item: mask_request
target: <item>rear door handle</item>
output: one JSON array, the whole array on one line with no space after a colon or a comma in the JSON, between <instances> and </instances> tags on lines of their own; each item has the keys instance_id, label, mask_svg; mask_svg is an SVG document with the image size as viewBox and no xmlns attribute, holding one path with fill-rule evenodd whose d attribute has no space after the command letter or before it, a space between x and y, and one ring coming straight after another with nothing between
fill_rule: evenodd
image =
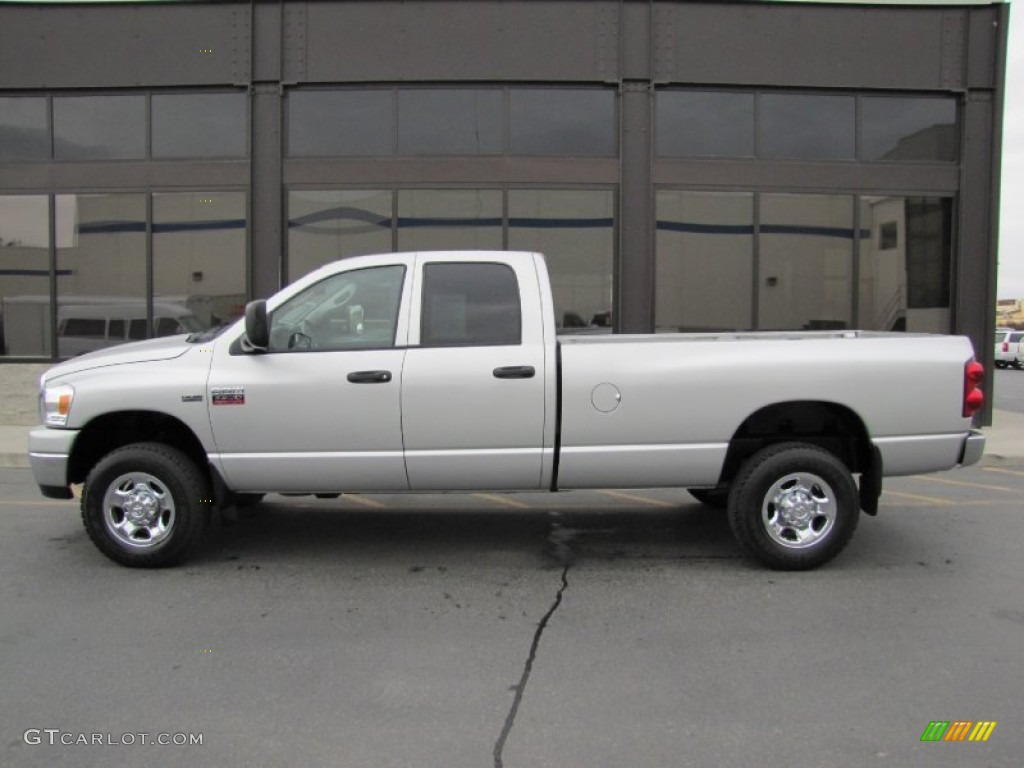
<instances>
[{"instance_id":1,"label":"rear door handle","mask_svg":"<svg viewBox=\"0 0 1024 768\"><path fill-rule=\"evenodd\" d=\"M536 372L534 366L506 366L493 369L493 374L495 378L506 379L525 379L534 377Z\"/></svg>"},{"instance_id":2,"label":"rear door handle","mask_svg":"<svg viewBox=\"0 0 1024 768\"><path fill-rule=\"evenodd\" d=\"M391 371L381 370L375 371L360 371L347 374L347 380L352 383L360 384L373 383L387 383L391 381L392 377Z\"/></svg>"}]
</instances>

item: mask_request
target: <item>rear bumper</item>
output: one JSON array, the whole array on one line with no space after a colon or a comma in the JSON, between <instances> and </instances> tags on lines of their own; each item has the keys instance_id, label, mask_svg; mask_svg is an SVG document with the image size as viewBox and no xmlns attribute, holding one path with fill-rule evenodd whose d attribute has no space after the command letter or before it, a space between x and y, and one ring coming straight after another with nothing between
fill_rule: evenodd
<instances>
[{"instance_id":1,"label":"rear bumper","mask_svg":"<svg viewBox=\"0 0 1024 768\"><path fill-rule=\"evenodd\" d=\"M962 466L968 466L977 463L983 455L986 442L986 436L978 430L972 430L965 439L963 445L959 464Z\"/></svg>"},{"instance_id":2,"label":"rear bumper","mask_svg":"<svg viewBox=\"0 0 1024 768\"><path fill-rule=\"evenodd\" d=\"M29 462L36 482L44 496L52 498L72 498L68 482L68 466L71 449L78 434L78 430L65 430L39 427L30 431L28 443Z\"/></svg>"}]
</instances>

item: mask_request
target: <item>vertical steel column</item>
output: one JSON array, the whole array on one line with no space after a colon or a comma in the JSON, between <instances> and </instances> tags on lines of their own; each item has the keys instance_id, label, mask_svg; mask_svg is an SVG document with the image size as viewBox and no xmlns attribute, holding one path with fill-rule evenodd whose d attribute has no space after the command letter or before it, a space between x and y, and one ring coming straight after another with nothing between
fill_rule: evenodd
<instances>
[{"instance_id":1,"label":"vertical steel column","mask_svg":"<svg viewBox=\"0 0 1024 768\"><path fill-rule=\"evenodd\" d=\"M626 2L621 4L620 57L620 177L618 201L618 293L615 322L617 332L647 333L654 331L654 274L655 270L654 237L655 220L652 167L653 151L652 20L653 2Z\"/></svg>"},{"instance_id":2,"label":"vertical steel column","mask_svg":"<svg viewBox=\"0 0 1024 768\"><path fill-rule=\"evenodd\" d=\"M251 175L249 204L250 262L250 289L253 297L267 297L281 287L283 277L284 229L285 217L283 195L283 145L281 131L283 112L282 66L283 6L280 0L253 3L251 80L251 145L250 149Z\"/></svg>"}]
</instances>

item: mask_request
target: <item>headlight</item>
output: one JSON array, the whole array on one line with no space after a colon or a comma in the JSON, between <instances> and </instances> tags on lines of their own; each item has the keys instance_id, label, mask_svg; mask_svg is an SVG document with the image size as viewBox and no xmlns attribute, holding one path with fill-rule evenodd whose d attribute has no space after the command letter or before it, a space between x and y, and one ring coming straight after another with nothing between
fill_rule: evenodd
<instances>
[{"instance_id":1,"label":"headlight","mask_svg":"<svg viewBox=\"0 0 1024 768\"><path fill-rule=\"evenodd\" d=\"M43 410L43 423L48 426L66 426L74 396L74 389L69 384L44 388L42 400Z\"/></svg>"}]
</instances>

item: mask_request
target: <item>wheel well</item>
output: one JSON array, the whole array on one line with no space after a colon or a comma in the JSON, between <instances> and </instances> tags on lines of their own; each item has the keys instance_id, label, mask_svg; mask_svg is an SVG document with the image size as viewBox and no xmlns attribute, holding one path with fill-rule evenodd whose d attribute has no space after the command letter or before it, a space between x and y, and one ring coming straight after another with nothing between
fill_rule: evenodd
<instances>
[{"instance_id":1,"label":"wheel well","mask_svg":"<svg viewBox=\"0 0 1024 768\"><path fill-rule=\"evenodd\" d=\"M798 441L818 446L830 452L843 462L852 473L864 473L875 469L876 452L862 421L852 410L838 404L818 401L799 401L776 404L762 408L747 418L740 426L731 439L723 467L721 483L726 485L730 482L746 459L764 447L775 443Z\"/></svg>"},{"instance_id":2,"label":"wheel well","mask_svg":"<svg viewBox=\"0 0 1024 768\"><path fill-rule=\"evenodd\" d=\"M75 441L70 458L68 475L70 483L83 483L92 468L103 456L122 446L138 442L157 442L177 448L190 457L202 472L208 473L206 452L195 434L181 421L164 413L147 411L127 411L107 414L96 418L85 426Z\"/></svg>"}]
</instances>

